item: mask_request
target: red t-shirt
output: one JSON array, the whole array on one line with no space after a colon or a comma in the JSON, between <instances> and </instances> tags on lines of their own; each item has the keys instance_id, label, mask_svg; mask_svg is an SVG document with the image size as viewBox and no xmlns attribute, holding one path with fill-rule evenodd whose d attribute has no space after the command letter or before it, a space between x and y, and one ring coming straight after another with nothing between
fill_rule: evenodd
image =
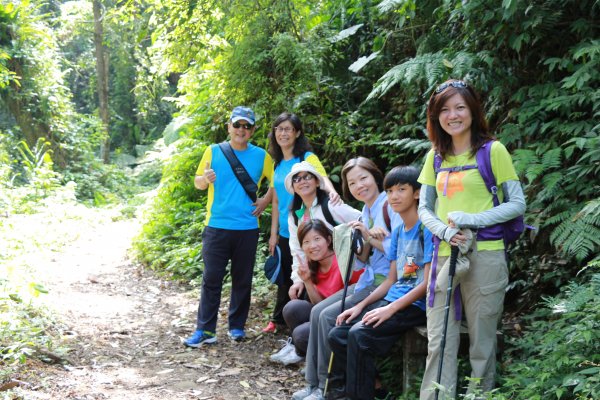
<instances>
[{"instance_id":1,"label":"red t-shirt","mask_svg":"<svg viewBox=\"0 0 600 400\"><path fill-rule=\"evenodd\" d=\"M327 298L344 287L343 280L340 273L336 256L334 254L331 266L327 273L317 272L317 282L315 285L317 290L322 297ZM353 271L349 284L356 283L363 272L364 268L359 271Z\"/></svg>"}]
</instances>

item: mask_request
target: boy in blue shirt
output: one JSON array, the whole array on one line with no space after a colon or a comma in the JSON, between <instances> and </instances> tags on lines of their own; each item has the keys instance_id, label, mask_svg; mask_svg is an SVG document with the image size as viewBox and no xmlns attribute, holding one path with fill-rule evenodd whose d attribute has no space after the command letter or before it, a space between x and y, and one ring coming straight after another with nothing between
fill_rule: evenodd
<instances>
[{"instance_id":1,"label":"boy in blue shirt","mask_svg":"<svg viewBox=\"0 0 600 400\"><path fill-rule=\"evenodd\" d=\"M327 398L338 398L336 394L354 399L366 400L375 398L375 383L376 377L375 356L385 355L405 330L426 323L425 299L429 269L433 253L432 235L420 222L417 211L419 200L420 185L417 181L420 171L412 166L394 167L385 177L384 184L389 203L394 211L401 215L403 222L392 233L391 249L389 253L390 269L387 279L363 301L340 314L336 321L337 326L329 332L329 342L334 353L335 367L340 370L346 367L346 383L345 392L339 389ZM376 307L362 316L361 321L348 330L343 325L361 316L365 308L375 303Z\"/></svg>"}]
</instances>

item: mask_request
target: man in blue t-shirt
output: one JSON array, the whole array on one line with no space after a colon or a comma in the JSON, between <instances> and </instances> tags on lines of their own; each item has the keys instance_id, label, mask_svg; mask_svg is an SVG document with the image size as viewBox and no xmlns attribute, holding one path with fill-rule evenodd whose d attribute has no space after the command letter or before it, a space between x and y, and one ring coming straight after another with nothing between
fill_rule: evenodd
<instances>
[{"instance_id":1,"label":"man in blue t-shirt","mask_svg":"<svg viewBox=\"0 0 600 400\"><path fill-rule=\"evenodd\" d=\"M253 201L243 187L218 144L213 144L206 148L197 170L194 183L196 188L202 190L208 189L207 212L202 238L203 243L202 252L204 267L196 330L192 336L183 342L187 347L196 347L216 342L216 327L223 282L228 262L231 261L231 273L232 285L228 319L229 329L228 334L231 339L238 341L245 337L245 327L250 305L252 279L259 233L258 226L258 217L271 200L270 191L262 198ZM255 114L251 108L238 106L234 108L228 123L229 143L234 154L245 169L253 181L259 185L265 176L270 181L273 167L271 158L264 149L255 146L249 142L255 130Z\"/></svg>"},{"instance_id":2,"label":"man in blue t-shirt","mask_svg":"<svg viewBox=\"0 0 600 400\"><path fill-rule=\"evenodd\" d=\"M425 299L429 269L433 254L432 234L420 223L417 211L419 197L420 185L417 181L419 170L411 166L393 168L385 177L384 184L389 203L394 211L400 214L403 222L392 233L391 246L388 258L391 264L387 278L364 300L339 315L336 321L337 326L329 332L329 341L334 355L334 370L346 372L345 386L339 386L333 389L330 397L337 398L334 394L344 395L350 398L363 400L375 398L376 367L374 357L386 354L404 331L412 327L426 324ZM358 318L362 319L348 330L344 325ZM368 305L372 309L363 315L363 311Z\"/></svg>"}]
</instances>

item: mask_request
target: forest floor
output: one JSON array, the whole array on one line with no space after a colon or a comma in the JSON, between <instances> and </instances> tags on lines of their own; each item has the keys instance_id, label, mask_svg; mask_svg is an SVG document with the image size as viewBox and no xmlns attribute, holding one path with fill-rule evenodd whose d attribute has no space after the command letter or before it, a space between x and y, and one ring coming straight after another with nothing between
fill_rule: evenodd
<instances>
[{"instance_id":1,"label":"forest floor","mask_svg":"<svg viewBox=\"0 0 600 400\"><path fill-rule=\"evenodd\" d=\"M199 290L187 284L167 280L135 263L127 256L131 241L140 228L136 219L117 219L108 211L89 209L95 223L89 224L77 218L62 221L60 226L47 226L42 214L10 216L14 225L23 227L44 226L48 234L66 234L73 239L59 249L48 249L37 254L34 275L50 292L42 297L56 320L56 352L61 355L59 362L51 363L30 359L15 378L20 386L12 390L17 399L128 399L162 400L169 399L284 399L303 386L302 364L287 367L269 362L269 355L281 347L285 333L264 335L260 329L265 325L264 300L253 298L247 329L248 338L241 342L233 342L225 336L228 299L224 296L220 311L217 343L200 349L185 348L180 342L194 330Z\"/></svg>"}]
</instances>

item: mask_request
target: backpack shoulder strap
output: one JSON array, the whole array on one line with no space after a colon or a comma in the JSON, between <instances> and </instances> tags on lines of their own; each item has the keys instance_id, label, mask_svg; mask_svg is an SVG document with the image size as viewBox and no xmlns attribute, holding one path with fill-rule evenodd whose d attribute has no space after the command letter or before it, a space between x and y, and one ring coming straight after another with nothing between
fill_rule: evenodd
<instances>
[{"instance_id":1,"label":"backpack shoulder strap","mask_svg":"<svg viewBox=\"0 0 600 400\"><path fill-rule=\"evenodd\" d=\"M435 173L437 174L439 171L441 167L443 159L440 153L436 152L434 155L433 165Z\"/></svg>"},{"instance_id":2,"label":"backpack shoulder strap","mask_svg":"<svg viewBox=\"0 0 600 400\"><path fill-rule=\"evenodd\" d=\"M424 243L424 225L421 221L419 228L419 242L422 249L425 250Z\"/></svg>"},{"instance_id":3,"label":"backpack shoulder strap","mask_svg":"<svg viewBox=\"0 0 600 400\"><path fill-rule=\"evenodd\" d=\"M386 200L383 205L382 211L383 213L383 218L387 228L390 233L391 231L391 221L388 209L388 201Z\"/></svg>"},{"instance_id":4,"label":"backpack shoulder strap","mask_svg":"<svg viewBox=\"0 0 600 400\"><path fill-rule=\"evenodd\" d=\"M333 217L330 210L329 209L329 199L327 195L326 195L322 197L321 207L322 211L325 218L328 223L334 227L340 224L333 218Z\"/></svg>"},{"instance_id":5,"label":"backpack shoulder strap","mask_svg":"<svg viewBox=\"0 0 600 400\"><path fill-rule=\"evenodd\" d=\"M225 141L218 144L225 157L229 163L236 177L245 191L251 199L253 203L257 201L257 193L258 187L249 174L245 168L241 163L233 151L230 144Z\"/></svg>"},{"instance_id":6,"label":"backpack shoulder strap","mask_svg":"<svg viewBox=\"0 0 600 400\"><path fill-rule=\"evenodd\" d=\"M495 177L492 170L491 163L491 150L493 141L488 141L477 151L476 156L476 161L479 172L485 184L488 191L492 194L494 206L498 206L499 204L497 193L498 190Z\"/></svg>"}]
</instances>

